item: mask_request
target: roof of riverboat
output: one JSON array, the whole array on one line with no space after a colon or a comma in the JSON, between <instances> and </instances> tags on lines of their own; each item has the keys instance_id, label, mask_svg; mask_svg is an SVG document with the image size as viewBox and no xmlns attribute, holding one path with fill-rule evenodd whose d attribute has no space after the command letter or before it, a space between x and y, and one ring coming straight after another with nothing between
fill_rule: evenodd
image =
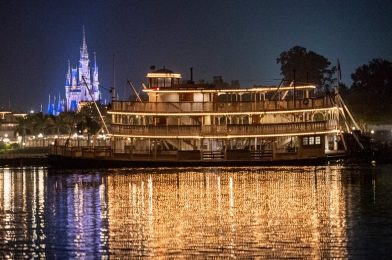
<instances>
[{"instance_id":1,"label":"roof of riverboat","mask_svg":"<svg viewBox=\"0 0 392 260\"><path fill-rule=\"evenodd\" d=\"M162 88L147 88L142 90L147 93L153 92L166 93L222 93L220 94L227 93L254 93L263 92L261 93L280 91L287 91L294 90L294 86L255 86L247 88L233 88L229 86L220 87L218 86L206 84L187 84L183 85L178 85L170 87ZM302 85L298 86L295 86L295 90L313 90L317 87L314 85Z\"/></svg>"}]
</instances>

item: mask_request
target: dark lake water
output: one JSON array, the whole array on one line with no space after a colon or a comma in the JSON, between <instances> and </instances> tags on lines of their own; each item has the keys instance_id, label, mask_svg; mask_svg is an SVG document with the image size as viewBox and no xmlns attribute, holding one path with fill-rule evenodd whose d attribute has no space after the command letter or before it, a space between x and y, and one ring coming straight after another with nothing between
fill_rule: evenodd
<instances>
[{"instance_id":1,"label":"dark lake water","mask_svg":"<svg viewBox=\"0 0 392 260\"><path fill-rule=\"evenodd\" d=\"M55 171L44 168L0 168L0 258L106 258L158 257L165 258L241 258L248 257L271 258L366 258L389 258L392 254L392 165L344 166L337 165L321 167L289 167L132 169Z\"/></svg>"}]
</instances>

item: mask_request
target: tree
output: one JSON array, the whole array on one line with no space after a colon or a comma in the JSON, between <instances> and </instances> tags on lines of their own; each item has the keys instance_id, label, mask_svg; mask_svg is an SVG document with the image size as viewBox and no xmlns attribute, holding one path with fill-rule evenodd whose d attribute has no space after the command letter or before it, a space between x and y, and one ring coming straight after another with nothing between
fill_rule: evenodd
<instances>
[{"instance_id":1,"label":"tree","mask_svg":"<svg viewBox=\"0 0 392 260\"><path fill-rule=\"evenodd\" d=\"M334 75L336 71L336 67L334 66L331 67L331 62L324 57L312 51L307 51L307 49L303 47L299 46L293 46L290 50L282 52L277 59L277 64L281 64L281 75L283 75L286 82L291 83L294 79L293 70L295 70L296 83L300 84L304 84L308 83L315 84L319 88L323 89L327 89L332 86L336 81Z\"/></svg>"},{"instance_id":2,"label":"tree","mask_svg":"<svg viewBox=\"0 0 392 260\"><path fill-rule=\"evenodd\" d=\"M76 121L76 116L75 112L61 112L55 119L55 126L56 124L58 134L69 134L73 132L75 127Z\"/></svg>"},{"instance_id":3,"label":"tree","mask_svg":"<svg viewBox=\"0 0 392 260\"><path fill-rule=\"evenodd\" d=\"M345 93L345 97L349 103L352 110L367 122L381 122L388 123L392 122L392 63L383 59L373 59L367 64L365 64L357 68L355 72L351 75L353 83L350 89Z\"/></svg>"},{"instance_id":4,"label":"tree","mask_svg":"<svg viewBox=\"0 0 392 260\"><path fill-rule=\"evenodd\" d=\"M37 135L41 133L42 134L55 134L56 132L56 119L54 116L48 115L43 115L40 111L40 113L29 114L24 117L22 117L18 118L18 126L15 130L15 132L19 133L21 135Z\"/></svg>"},{"instance_id":5,"label":"tree","mask_svg":"<svg viewBox=\"0 0 392 260\"><path fill-rule=\"evenodd\" d=\"M41 113L37 113L33 114L29 114L25 117L21 118L18 119L18 128L17 126L16 131L20 134L34 135L38 135L39 133L43 133L46 127L45 116Z\"/></svg>"},{"instance_id":6,"label":"tree","mask_svg":"<svg viewBox=\"0 0 392 260\"><path fill-rule=\"evenodd\" d=\"M15 130L15 132L22 136L43 134L46 135L70 135L75 133L75 131L88 134L88 136L96 134L104 126L98 112L94 104L89 104L82 107L80 111L76 113L74 112L65 112L61 113L57 116L49 115L44 115L42 112L33 114L29 114L24 117L18 118L18 125ZM107 108L99 104L98 106L106 124L110 125L110 118L107 114Z\"/></svg>"},{"instance_id":7,"label":"tree","mask_svg":"<svg viewBox=\"0 0 392 260\"><path fill-rule=\"evenodd\" d=\"M81 109L76 115L78 126L78 128L83 128L82 130L91 134L96 134L103 126L102 120L94 104L89 104L87 105L82 107ZM97 104L103 118L104 118L106 124L107 126L110 122L110 117L107 116L107 112L106 108L102 105L101 104Z\"/></svg>"}]
</instances>

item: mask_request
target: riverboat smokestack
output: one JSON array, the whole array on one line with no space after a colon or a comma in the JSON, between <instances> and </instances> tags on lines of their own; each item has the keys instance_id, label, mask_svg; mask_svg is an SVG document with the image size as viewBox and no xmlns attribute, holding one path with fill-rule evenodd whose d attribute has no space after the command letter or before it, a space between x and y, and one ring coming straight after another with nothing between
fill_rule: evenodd
<instances>
[{"instance_id":1,"label":"riverboat smokestack","mask_svg":"<svg viewBox=\"0 0 392 260\"><path fill-rule=\"evenodd\" d=\"M190 84L194 84L193 77L193 67L190 67L190 80L186 83Z\"/></svg>"}]
</instances>

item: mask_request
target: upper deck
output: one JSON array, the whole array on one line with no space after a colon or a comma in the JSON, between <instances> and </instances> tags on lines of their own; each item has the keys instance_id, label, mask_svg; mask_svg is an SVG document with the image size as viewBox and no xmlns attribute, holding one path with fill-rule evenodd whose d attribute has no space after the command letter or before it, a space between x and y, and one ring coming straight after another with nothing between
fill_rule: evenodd
<instances>
[{"instance_id":1,"label":"upper deck","mask_svg":"<svg viewBox=\"0 0 392 260\"><path fill-rule=\"evenodd\" d=\"M339 129L337 122L338 107L333 96L315 97L314 92L315 85L268 86L256 86L248 88L244 88L225 85L215 85L203 83L196 84L191 81L184 84L180 81L181 75L165 69L146 74L149 81L148 86L144 86L143 92L149 97L147 101L119 101L114 100L108 114L112 115L111 130L116 137L151 138L188 138L192 139L207 138L271 137L334 133ZM321 117L317 114L321 112Z\"/></svg>"},{"instance_id":2,"label":"upper deck","mask_svg":"<svg viewBox=\"0 0 392 260\"><path fill-rule=\"evenodd\" d=\"M337 108L331 99L326 97L321 98L312 98L292 100L266 100L223 102L224 101L202 102L142 102L120 101L113 101L111 110L108 112L111 114L148 115L175 116L187 115L191 116L206 115L238 115L243 114L250 115L267 114L298 113L308 111L323 111Z\"/></svg>"},{"instance_id":3,"label":"upper deck","mask_svg":"<svg viewBox=\"0 0 392 260\"><path fill-rule=\"evenodd\" d=\"M306 85L274 86L256 86L248 88L235 87L225 84L217 84L195 83L192 80L185 83L181 82L182 75L167 69L161 69L147 74L148 85L144 87L143 91L148 97L147 101L127 101L113 101L111 109L109 113L114 115L118 114L127 115L156 116L188 116L249 115L292 113L298 113L308 111L323 111L337 108L330 97L311 97L316 87L310 84Z\"/></svg>"}]
</instances>

